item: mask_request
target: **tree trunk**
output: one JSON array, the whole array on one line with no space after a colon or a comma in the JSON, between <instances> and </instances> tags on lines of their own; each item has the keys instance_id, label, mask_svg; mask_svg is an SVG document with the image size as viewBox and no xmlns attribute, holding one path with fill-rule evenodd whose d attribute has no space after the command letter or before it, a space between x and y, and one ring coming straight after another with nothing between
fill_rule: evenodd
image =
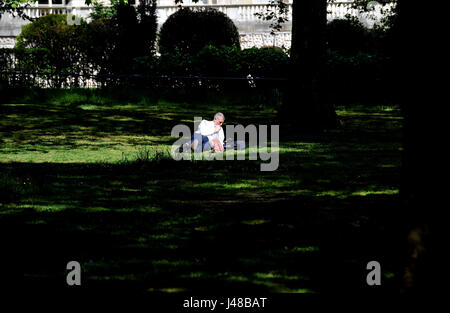
<instances>
[{"instance_id":1,"label":"tree trunk","mask_svg":"<svg viewBox=\"0 0 450 313\"><path fill-rule=\"evenodd\" d=\"M325 29L327 21L327 0L298 0L293 2L292 8L293 12L292 29L291 62L287 86L283 103L279 113L281 121L292 121L301 129L307 129L316 130L320 129L333 128L337 126L337 117L333 106L326 103L321 82L323 75L325 56Z\"/></svg>"},{"instance_id":2,"label":"tree trunk","mask_svg":"<svg viewBox=\"0 0 450 313\"><path fill-rule=\"evenodd\" d=\"M396 37L397 47L395 56L398 66L400 99L405 118L403 162L401 193L404 205L400 221L407 247L403 265L403 290L426 293L443 291L437 282L446 282L447 271L445 260L441 255L448 245L444 238L443 206L448 206L445 196L448 192L442 178L446 180L446 176L438 173L442 173L447 162L442 146L448 139L443 137L444 131L438 128L448 123L448 115L443 114L443 94L448 88L439 74L446 61L446 49L443 45L446 34L442 34L446 18L438 16L446 11L442 8L434 10L432 14L424 14L422 7L413 1L398 0L398 17Z\"/></svg>"}]
</instances>

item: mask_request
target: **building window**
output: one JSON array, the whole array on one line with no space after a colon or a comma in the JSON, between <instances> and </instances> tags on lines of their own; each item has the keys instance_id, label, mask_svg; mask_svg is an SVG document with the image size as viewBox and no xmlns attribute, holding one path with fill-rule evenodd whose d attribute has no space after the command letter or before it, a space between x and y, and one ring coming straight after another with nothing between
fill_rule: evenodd
<instances>
[{"instance_id":1,"label":"building window","mask_svg":"<svg viewBox=\"0 0 450 313\"><path fill-rule=\"evenodd\" d=\"M66 0L38 0L38 4L41 5L50 5L48 4L57 5L64 5L66 4Z\"/></svg>"}]
</instances>

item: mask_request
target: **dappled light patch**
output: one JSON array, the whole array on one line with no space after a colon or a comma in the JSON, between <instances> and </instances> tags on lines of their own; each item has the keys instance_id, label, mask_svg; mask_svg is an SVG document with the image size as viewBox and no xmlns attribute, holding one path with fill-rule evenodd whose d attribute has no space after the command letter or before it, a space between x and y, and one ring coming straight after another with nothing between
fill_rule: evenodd
<instances>
[{"instance_id":1,"label":"dappled light patch","mask_svg":"<svg viewBox=\"0 0 450 313\"><path fill-rule=\"evenodd\" d=\"M85 207L83 210L87 212L103 212L108 211L111 209L104 207Z\"/></svg>"},{"instance_id":2,"label":"dappled light patch","mask_svg":"<svg viewBox=\"0 0 450 313\"><path fill-rule=\"evenodd\" d=\"M67 209L67 205L62 205L54 204L52 205L23 205L20 207L27 208L31 208L38 212L55 212L62 211Z\"/></svg>"},{"instance_id":3,"label":"dappled light patch","mask_svg":"<svg viewBox=\"0 0 450 313\"><path fill-rule=\"evenodd\" d=\"M315 246L309 246L307 247L295 247L291 249L291 251L296 252L312 252L319 251L319 247Z\"/></svg>"},{"instance_id":4,"label":"dappled light patch","mask_svg":"<svg viewBox=\"0 0 450 313\"><path fill-rule=\"evenodd\" d=\"M108 116L104 117L104 119L113 121L122 122L130 121L139 122L144 122L144 120L140 120L135 118L125 116L117 115L111 115L113 116Z\"/></svg>"},{"instance_id":5,"label":"dappled light patch","mask_svg":"<svg viewBox=\"0 0 450 313\"><path fill-rule=\"evenodd\" d=\"M259 225L269 223L272 221L268 220L264 220L258 219L260 220L248 220L240 222L243 224L250 225Z\"/></svg>"},{"instance_id":6,"label":"dappled light patch","mask_svg":"<svg viewBox=\"0 0 450 313\"><path fill-rule=\"evenodd\" d=\"M358 196L377 195L395 195L399 194L399 190L397 189L387 189L389 190L385 190L367 191L360 191L354 192L350 195L354 196Z\"/></svg>"},{"instance_id":7,"label":"dappled light patch","mask_svg":"<svg viewBox=\"0 0 450 313\"><path fill-rule=\"evenodd\" d=\"M397 204L399 188L401 121L397 110L363 111L348 110L339 113L345 120L344 127L333 132L290 137L289 129L280 135L280 167L274 172L259 172L259 161L174 161L163 151L175 140L169 136L171 127L181 121L191 123L198 112L204 117L218 108L201 106L184 107L178 104L160 104L147 106L122 104L111 107L87 104L72 108L56 105L6 105L5 111L10 118L3 119L0 128L3 137L0 143L0 222L5 225L13 221L22 223L33 236L25 246L32 256L37 250L46 261L59 262L69 257L79 259L86 271L86 280L93 283L112 282L126 282L142 290L163 292L204 291L206 286L232 290L253 289L268 292L319 292L327 289L327 261L334 258L337 252L345 256L337 266L361 262L370 251L383 252L392 246L383 225L389 224ZM254 113L239 107L226 109L241 124L248 122L266 124L273 116L272 112ZM40 274L38 264L25 269L25 279L47 279L58 274L46 267ZM387 272L393 262L386 260ZM391 275L386 275L387 282L395 278ZM368 241L373 246L364 248Z\"/></svg>"},{"instance_id":8,"label":"dappled light patch","mask_svg":"<svg viewBox=\"0 0 450 313\"><path fill-rule=\"evenodd\" d=\"M299 276L284 276L271 274L257 273L251 277L239 275L239 273L231 273L226 275L228 276L224 279L230 282L239 282L248 283L252 285L260 286L264 286L268 291L278 293L288 292L291 293L314 293L314 290L303 288L293 289L286 286L286 281L296 281L297 285L298 282L304 280Z\"/></svg>"},{"instance_id":9,"label":"dappled light patch","mask_svg":"<svg viewBox=\"0 0 450 313\"><path fill-rule=\"evenodd\" d=\"M175 293L186 292L189 290L185 288L176 287L172 287L173 288L150 288L146 291L151 292L156 292L171 293Z\"/></svg>"},{"instance_id":10,"label":"dappled light patch","mask_svg":"<svg viewBox=\"0 0 450 313\"><path fill-rule=\"evenodd\" d=\"M274 279L293 280L309 280L310 278L306 276L289 275L285 275L277 273L270 272L268 273L262 273L256 272L258 273L254 273L253 276L259 279Z\"/></svg>"}]
</instances>

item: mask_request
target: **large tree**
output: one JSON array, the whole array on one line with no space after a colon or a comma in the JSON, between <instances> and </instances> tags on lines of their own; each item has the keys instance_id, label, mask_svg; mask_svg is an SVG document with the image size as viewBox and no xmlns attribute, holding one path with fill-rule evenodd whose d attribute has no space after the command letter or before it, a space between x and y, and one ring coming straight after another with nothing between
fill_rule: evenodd
<instances>
[{"instance_id":1,"label":"large tree","mask_svg":"<svg viewBox=\"0 0 450 313\"><path fill-rule=\"evenodd\" d=\"M282 120L295 122L299 130L305 129L318 130L329 128L333 128L337 126L337 117L333 106L326 102L323 96L322 83L324 69L325 53L325 31L327 20L327 0L304 0L300 1L293 1L292 8L292 31L291 54L291 63L286 91L282 107L280 111L280 116Z\"/></svg>"},{"instance_id":2,"label":"large tree","mask_svg":"<svg viewBox=\"0 0 450 313\"><path fill-rule=\"evenodd\" d=\"M448 115L443 113L447 86L443 69L447 61L446 34L447 27L445 15L447 11L442 8L433 10L433 14L425 14L422 8L413 1L399 0L396 30L396 63L398 67L397 87L399 91L399 97L405 117L405 121L402 182L401 191L403 202L403 210L399 220L403 229L404 238L409 244L405 260L404 281L405 288L425 292L442 292L437 282L445 283L448 274L443 253L449 244L444 240L445 219L443 219L443 211L447 206L447 187L444 169L447 163L447 155L443 147L448 140L442 128L448 121Z\"/></svg>"},{"instance_id":3,"label":"large tree","mask_svg":"<svg viewBox=\"0 0 450 313\"><path fill-rule=\"evenodd\" d=\"M280 120L287 122L295 122L297 130L318 130L336 127L338 122L334 107L325 101L321 88L322 84L325 49L325 29L327 21L327 0L298 0L293 2L292 24L291 63L284 95L283 104L279 112ZM278 7L279 15L273 10L265 17L276 21L271 25L276 28L281 23L286 22L287 6L282 0L274 0L269 4ZM181 4L183 0L174 1Z\"/></svg>"}]
</instances>

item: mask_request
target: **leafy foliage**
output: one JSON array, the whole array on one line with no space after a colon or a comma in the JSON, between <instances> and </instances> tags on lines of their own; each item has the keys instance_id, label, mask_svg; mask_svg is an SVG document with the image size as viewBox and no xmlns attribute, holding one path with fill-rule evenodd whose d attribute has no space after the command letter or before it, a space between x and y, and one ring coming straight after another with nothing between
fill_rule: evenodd
<instances>
[{"instance_id":1,"label":"leafy foliage","mask_svg":"<svg viewBox=\"0 0 450 313\"><path fill-rule=\"evenodd\" d=\"M24 11L29 5L30 0L0 0L0 20L4 13L8 13L14 16L16 16L20 17L24 19L30 19L25 13Z\"/></svg>"},{"instance_id":2,"label":"leafy foliage","mask_svg":"<svg viewBox=\"0 0 450 313\"><path fill-rule=\"evenodd\" d=\"M116 34L114 31L114 26L112 20L105 18L100 18L91 21L89 24L84 25L83 30L81 31L79 43L85 54L85 63L89 66L91 71L95 71L101 74L108 74L112 72L111 68L113 64L115 45L115 40Z\"/></svg>"},{"instance_id":3,"label":"leafy foliage","mask_svg":"<svg viewBox=\"0 0 450 313\"><path fill-rule=\"evenodd\" d=\"M186 8L181 8L176 13L172 14L162 26L160 33L159 45L161 53L169 53L178 50L183 53L187 53L194 54L200 51L204 46L209 45L219 46L223 45L240 47L239 40L239 34L236 27L230 18L223 13L217 10L209 8L201 10L193 10Z\"/></svg>"},{"instance_id":4,"label":"leafy foliage","mask_svg":"<svg viewBox=\"0 0 450 313\"><path fill-rule=\"evenodd\" d=\"M397 8L396 3L397 5L397 0L379 0L375 1L371 0L354 0L352 3L352 7L357 10L360 14L364 14L369 16L378 9L377 7L383 6L379 8L380 12L383 16L383 17L379 22L374 24L374 28L379 28L386 31L392 27L395 22L396 16L397 16L396 12ZM388 9L387 5L391 5L392 9Z\"/></svg>"},{"instance_id":5,"label":"leafy foliage","mask_svg":"<svg viewBox=\"0 0 450 313\"><path fill-rule=\"evenodd\" d=\"M22 73L26 73L28 74L16 75L4 79L0 78L0 85L8 86L11 82L15 85L19 85L22 87L30 87L34 85L34 78L40 75L35 73L42 73L47 74L52 72L52 68L49 62L51 59L51 54L49 50L44 48L32 48L28 49L18 48L2 48L0 51L0 68L7 71L12 70ZM2 92L3 95L7 94Z\"/></svg>"},{"instance_id":6,"label":"leafy foliage","mask_svg":"<svg viewBox=\"0 0 450 313\"><path fill-rule=\"evenodd\" d=\"M82 72L82 62L79 62L83 54L79 43L81 31L86 23L81 19L81 25L67 25L67 14L53 14L42 16L33 22L28 24L23 27L22 32L17 38L16 48L20 51L24 49L45 49L49 52L45 56L45 60L48 67L44 70L57 73L72 72ZM57 80L54 85L58 86L61 84L61 81ZM33 61L24 59L24 62Z\"/></svg>"},{"instance_id":7,"label":"leafy foliage","mask_svg":"<svg viewBox=\"0 0 450 313\"><path fill-rule=\"evenodd\" d=\"M97 14L89 24L82 20L80 25L67 25L67 15L54 14L43 16L24 26L22 33L18 36L16 47L20 49L41 48L48 50L48 71L55 73L74 73L81 74L85 73L110 74L132 73L134 59L146 55L152 55L155 51L156 29L156 0L146 0L141 2L137 9L124 2L116 2L108 14ZM43 71L40 66L38 71Z\"/></svg>"},{"instance_id":8,"label":"leafy foliage","mask_svg":"<svg viewBox=\"0 0 450 313\"><path fill-rule=\"evenodd\" d=\"M90 17L92 20L103 19L110 19L117 15L117 12L116 7L117 1L112 0L110 6L105 6L102 2L94 1L92 2L93 8L93 10L91 14L90 13Z\"/></svg>"},{"instance_id":9,"label":"leafy foliage","mask_svg":"<svg viewBox=\"0 0 450 313\"><path fill-rule=\"evenodd\" d=\"M288 21L289 17L289 8L288 4L281 0L270 0L266 8L266 12L261 13L259 12L254 14L259 18L267 21L271 21L270 27L271 29L271 34L274 35L276 31L280 31L284 23Z\"/></svg>"},{"instance_id":10,"label":"leafy foliage","mask_svg":"<svg viewBox=\"0 0 450 313\"><path fill-rule=\"evenodd\" d=\"M236 47L223 46L219 47L208 45L194 55L177 50L172 53L163 53L160 57L148 56L135 59L135 72L145 74L176 75L183 75L233 77L246 77L250 75L253 77L286 77L286 73L289 62L289 57L285 52L271 48L253 48L241 50Z\"/></svg>"},{"instance_id":11,"label":"leafy foliage","mask_svg":"<svg viewBox=\"0 0 450 313\"><path fill-rule=\"evenodd\" d=\"M285 77L287 67L289 63L289 58L284 52L271 48L253 48L240 50L235 47L224 47L206 46L197 54L199 68L198 71L205 75L217 75L245 77L250 74L253 77Z\"/></svg>"}]
</instances>

